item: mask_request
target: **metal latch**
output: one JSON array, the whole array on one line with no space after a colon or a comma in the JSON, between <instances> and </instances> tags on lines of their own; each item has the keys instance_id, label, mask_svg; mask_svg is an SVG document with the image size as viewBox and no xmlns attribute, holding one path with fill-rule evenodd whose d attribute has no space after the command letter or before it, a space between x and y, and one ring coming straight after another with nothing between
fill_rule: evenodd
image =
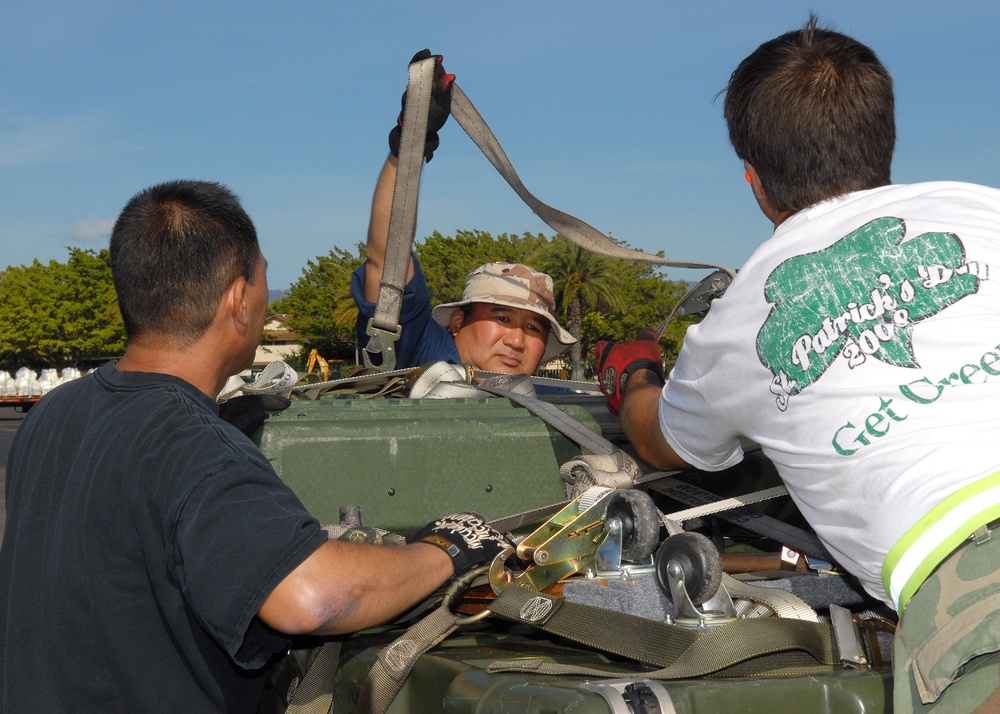
<instances>
[{"instance_id":1,"label":"metal latch","mask_svg":"<svg viewBox=\"0 0 1000 714\"><path fill-rule=\"evenodd\" d=\"M647 557L655 546L660 522L655 518L656 508L648 494L635 490L617 490L595 485L571 502L518 544L516 551L518 559L528 564L524 570L515 572L506 566L506 560L512 553L509 549L498 555L490 569L490 584L496 594L511 584L526 585L539 591L575 573L619 570L622 559L631 560Z\"/></svg>"},{"instance_id":2,"label":"metal latch","mask_svg":"<svg viewBox=\"0 0 1000 714\"><path fill-rule=\"evenodd\" d=\"M849 610L836 604L830 604L829 611L835 640L842 664L848 668L867 668L870 663L864 650L858 629Z\"/></svg>"},{"instance_id":3,"label":"metal latch","mask_svg":"<svg viewBox=\"0 0 1000 714\"><path fill-rule=\"evenodd\" d=\"M367 345L362 351L363 360L366 368L377 369L381 371L391 371L395 369L396 363L396 357L395 344L401 336L402 327L397 325L394 332L374 327L374 317L369 319L366 329L366 333L370 338ZM371 362L370 355L382 354L381 364L376 365Z\"/></svg>"}]
</instances>

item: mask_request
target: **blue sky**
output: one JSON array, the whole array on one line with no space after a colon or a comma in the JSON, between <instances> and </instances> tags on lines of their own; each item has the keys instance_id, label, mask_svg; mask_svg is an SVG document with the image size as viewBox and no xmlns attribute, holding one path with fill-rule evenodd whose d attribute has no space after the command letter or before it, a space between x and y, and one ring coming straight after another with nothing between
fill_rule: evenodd
<instances>
[{"instance_id":1,"label":"blue sky","mask_svg":"<svg viewBox=\"0 0 1000 714\"><path fill-rule=\"evenodd\" d=\"M770 232L747 187L726 138L717 94L738 62L762 42L802 24L812 9L828 24L871 45L896 78L898 134L894 181L956 179L1000 186L1000 51L1000 4L993 0L884 2L769 0L687 3L657 1L385 2L125 1L5 0L0 9L0 267L66 258L66 246L104 248L111 223L129 197L144 186L177 177L219 180L238 192L259 230L272 288L285 288L298 278L307 261L337 246L350 248L364 239L373 184L387 150L386 135L395 120L410 56L425 46L445 56L445 65L486 118L529 189L541 199L644 251L664 250L668 257L738 267ZM477 228L495 233L550 232L516 197L455 122L450 121L441 133L441 147L424 172L417 236ZM671 278L698 278L689 271L674 271Z\"/></svg>"}]
</instances>

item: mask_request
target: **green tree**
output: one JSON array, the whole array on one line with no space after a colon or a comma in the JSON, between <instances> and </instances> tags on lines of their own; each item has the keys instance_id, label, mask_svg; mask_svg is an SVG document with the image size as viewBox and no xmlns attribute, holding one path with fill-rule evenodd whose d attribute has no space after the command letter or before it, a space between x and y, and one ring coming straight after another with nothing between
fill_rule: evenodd
<instances>
[{"instance_id":1,"label":"green tree","mask_svg":"<svg viewBox=\"0 0 1000 714\"><path fill-rule=\"evenodd\" d=\"M125 335L111 276L109 252L70 248L67 263L54 261L44 264L36 260L29 266L9 267L0 274L0 362L10 368L21 366L41 367L78 366L85 362L116 356L124 352Z\"/></svg>"},{"instance_id":2,"label":"green tree","mask_svg":"<svg viewBox=\"0 0 1000 714\"><path fill-rule=\"evenodd\" d=\"M350 274L364 262L364 245L358 243L357 254L336 247L327 255L309 261L297 282L293 284L286 295L271 305L271 313L288 313L287 327L296 332L306 351L314 347L327 359L353 360L355 344L354 327L359 313L350 293Z\"/></svg>"},{"instance_id":3,"label":"green tree","mask_svg":"<svg viewBox=\"0 0 1000 714\"><path fill-rule=\"evenodd\" d=\"M485 231L467 230L448 237L437 232L414 244L414 251L420 260L434 304L456 300L462 293L467 275L483 263L502 260L526 263L553 276L558 318L580 341L571 355L578 376L580 366L593 363L593 346L601 339L617 341L633 339L641 328L659 326L686 290L686 284L669 281L661 268L645 263L617 260L584 250L560 236L547 237L542 234L501 234L496 237ZM289 314L288 327L297 332L304 345L303 357L313 347L328 359L353 359L355 347L354 328L357 312L349 291L350 273L364 262L364 245L358 244L356 254L336 247L330 254L311 260L287 295L272 306L272 311ZM660 343L667 360L674 360L687 326L695 320L688 318L670 322Z\"/></svg>"},{"instance_id":4,"label":"green tree","mask_svg":"<svg viewBox=\"0 0 1000 714\"><path fill-rule=\"evenodd\" d=\"M571 348L572 379L582 379L583 373L582 353L583 347L581 340L584 314L602 305L614 313L621 314L625 309L625 301L618 281L619 267L616 261L588 250L558 235L536 257L537 263L534 267L552 276L557 313L562 319L567 329L578 340Z\"/></svg>"},{"instance_id":5,"label":"green tree","mask_svg":"<svg viewBox=\"0 0 1000 714\"><path fill-rule=\"evenodd\" d=\"M640 330L646 328L658 328L669 315L677 303L686 293L689 286L684 282L669 281L659 268L648 264L624 261L615 261L619 263L618 284L625 307L619 314L606 311L590 311L584 316L583 337L584 348L593 360L593 348L599 340L620 341L634 339ZM698 321L697 317L675 318L666 325L660 344L666 362L670 363L676 359L687 327Z\"/></svg>"},{"instance_id":6,"label":"green tree","mask_svg":"<svg viewBox=\"0 0 1000 714\"><path fill-rule=\"evenodd\" d=\"M467 231L457 231L455 236L444 236L437 231L414 245L414 252L421 264L433 302L437 304L458 300L463 292L467 276L475 269L485 263L499 261L531 263L527 260L549 242L545 236L526 233L520 236L505 233L495 237L486 231L471 230Z\"/></svg>"}]
</instances>

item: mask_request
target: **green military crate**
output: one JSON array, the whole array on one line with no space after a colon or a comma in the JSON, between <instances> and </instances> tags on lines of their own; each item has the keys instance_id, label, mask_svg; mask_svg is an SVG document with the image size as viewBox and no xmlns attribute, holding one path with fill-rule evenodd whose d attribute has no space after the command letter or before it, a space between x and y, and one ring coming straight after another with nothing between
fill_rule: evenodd
<instances>
[{"instance_id":1,"label":"green military crate","mask_svg":"<svg viewBox=\"0 0 1000 714\"><path fill-rule=\"evenodd\" d=\"M360 506L363 523L401 533L447 513L474 510L493 519L564 500L565 491L558 468L581 452L580 447L521 406L503 398L406 399L325 397L293 402L289 409L271 416L257 435L262 452L320 522L337 523L342 506ZM808 712L839 714L891 711L891 671L876 661L874 669L847 670L838 666L812 667L795 674L781 667L753 676L713 676L654 683L645 678L651 667L518 625L492 619L460 629L418 658L388 712L532 712L559 713L672 711L676 714ZM345 641L336 678L335 712L355 712L363 684L378 653L401 633L397 628L358 633ZM723 473L686 472L682 479L728 496L773 485L777 478L772 466L758 449L749 449L745 461ZM617 420L608 416L602 396L564 394L546 399L580 422L626 449ZM553 676L491 667L516 661L595 666L614 664L625 686L636 686L628 705L607 679L574 675ZM801 517L789 500L747 506L745 510L797 523ZM732 535L736 544L757 542L760 537L739 527L711 525L720 540ZM654 492L665 513L686 507Z\"/></svg>"},{"instance_id":2,"label":"green military crate","mask_svg":"<svg viewBox=\"0 0 1000 714\"><path fill-rule=\"evenodd\" d=\"M400 533L447 513L472 510L492 519L564 500L564 490L558 467L581 452L578 446L520 406L502 398L412 399L379 398L375 399L327 398L294 402L287 410L269 417L259 435L259 447L304 504L322 523L338 523L340 506L360 505L363 523ZM560 408L597 432L601 428L586 409L569 403Z\"/></svg>"},{"instance_id":3,"label":"green military crate","mask_svg":"<svg viewBox=\"0 0 1000 714\"><path fill-rule=\"evenodd\" d=\"M499 662L543 662L592 667L607 665L623 668L623 660L570 642L521 632L475 626L469 631L458 631L419 659L386 714L429 714L434 711L455 714L617 714L719 714L740 712L746 714L859 714L891 712L891 673L888 668L871 671L835 669L810 674L704 678L654 682L643 675L651 668L635 662L631 676L606 679L576 675L545 675L516 671L487 672ZM369 669L382 646L391 641L390 636L364 635L345 644L345 656L337 673L334 711L346 714L354 712ZM608 684L628 679L655 690L657 697L626 703Z\"/></svg>"}]
</instances>

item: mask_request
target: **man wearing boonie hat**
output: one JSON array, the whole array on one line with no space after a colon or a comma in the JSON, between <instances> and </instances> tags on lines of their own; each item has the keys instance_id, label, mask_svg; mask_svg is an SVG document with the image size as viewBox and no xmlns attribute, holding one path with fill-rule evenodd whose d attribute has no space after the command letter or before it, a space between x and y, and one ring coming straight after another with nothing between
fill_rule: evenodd
<instances>
[{"instance_id":1,"label":"man wearing boonie hat","mask_svg":"<svg viewBox=\"0 0 1000 714\"><path fill-rule=\"evenodd\" d=\"M554 314L555 304L551 277L525 265L501 262L485 264L469 274L461 300L431 308L431 297L419 262L411 255L399 319L402 331L396 346L396 367L417 367L437 360L470 365L478 370L532 375L539 366L555 358L577 340L558 324ZM389 221L398 161L399 135L403 111L389 136L390 152L378 180L373 200L366 247L367 261L352 274L351 291L359 309L356 333L359 347L367 344L366 328L375 311L389 233ZM435 56L437 61L424 158L429 162L439 143L437 133L449 116L451 85L455 77L444 73L440 56ZM413 62L433 56L425 50L414 56Z\"/></svg>"}]
</instances>

